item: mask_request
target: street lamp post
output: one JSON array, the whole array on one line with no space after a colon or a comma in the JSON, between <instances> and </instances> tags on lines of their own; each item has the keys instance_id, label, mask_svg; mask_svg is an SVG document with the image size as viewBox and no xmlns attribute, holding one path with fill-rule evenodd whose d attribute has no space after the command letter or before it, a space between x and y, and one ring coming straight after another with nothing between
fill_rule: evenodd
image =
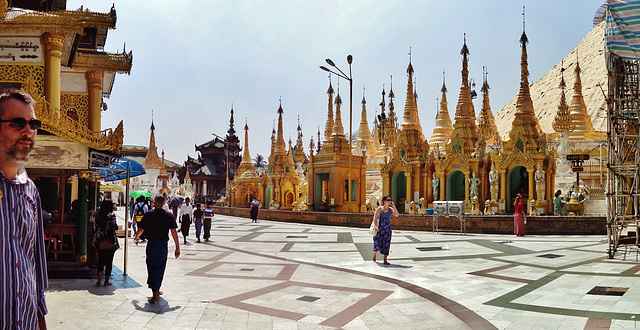
<instances>
[{"instance_id":1,"label":"street lamp post","mask_svg":"<svg viewBox=\"0 0 640 330\"><path fill-rule=\"evenodd\" d=\"M352 124L353 102L353 84L351 64L353 59L352 55L347 55L347 62L349 66L349 73L348 77L340 68L339 69L331 59L326 59L327 64L339 71L339 73L335 72L328 68L324 66L320 66L320 69L335 74L335 75L348 81L350 86L350 98L349 121L349 143L348 166L348 187L347 206L348 212L351 212L352 184L351 176L352 162Z\"/></svg>"},{"instance_id":2,"label":"street lamp post","mask_svg":"<svg viewBox=\"0 0 640 330\"><path fill-rule=\"evenodd\" d=\"M220 139L224 139L225 143L226 159L226 175L225 196L225 203L228 207L230 205L229 202L229 154L228 143L227 139L220 136L214 133L211 133L215 136Z\"/></svg>"}]
</instances>

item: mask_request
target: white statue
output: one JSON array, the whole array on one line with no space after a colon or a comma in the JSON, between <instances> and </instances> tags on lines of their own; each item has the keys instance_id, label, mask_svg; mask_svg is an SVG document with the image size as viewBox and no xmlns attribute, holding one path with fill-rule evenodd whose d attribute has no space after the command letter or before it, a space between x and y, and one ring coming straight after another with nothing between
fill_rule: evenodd
<instances>
[{"instance_id":1,"label":"white statue","mask_svg":"<svg viewBox=\"0 0 640 330\"><path fill-rule=\"evenodd\" d=\"M535 177L536 189L536 198L539 202L545 199L545 176L539 164L538 164L536 169L534 179Z\"/></svg>"},{"instance_id":2,"label":"white statue","mask_svg":"<svg viewBox=\"0 0 640 330\"><path fill-rule=\"evenodd\" d=\"M434 201L437 200L439 200L439 178L438 180L435 173L433 173L432 179L433 195Z\"/></svg>"},{"instance_id":3,"label":"white statue","mask_svg":"<svg viewBox=\"0 0 640 330\"><path fill-rule=\"evenodd\" d=\"M497 170L495 168L495 162L491 165L491 170L489 174L489 178L491 193L491 197L493 197L492 201L497 201L498 199L499 187L499 174Z\"/></svg>"},{"instance_id":4,"label":"white statue","mask_svg":"<svg viewBox=\"0 0 640 330\"><path fill-rule=\"evenodd\" d=\"M478 196L478 186L480 182L480 178L476 178L476 176L475 172L472 172L472 178L469 179L470 187L469 198L472 199Z\"/></svg>"}]
</instances>

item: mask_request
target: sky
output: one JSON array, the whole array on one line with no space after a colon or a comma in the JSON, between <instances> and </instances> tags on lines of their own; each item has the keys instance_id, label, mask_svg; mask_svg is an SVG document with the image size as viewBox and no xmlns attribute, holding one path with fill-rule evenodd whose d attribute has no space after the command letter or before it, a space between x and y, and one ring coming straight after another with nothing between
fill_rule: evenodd
<instances>
[{"instance_id":1,"label":"sky","mask_svg":"<svg viewBox=\"0 0 640 330\"><path fill-rule=\"evenodd\" d=\"M148 146L152 112L158 153L164 149L166 159L182 165L188 156L197 157L195 146L213 139L215 134L224 136L229 128L230 110L234 109L235 129L243 147L245 121L249 128L249 148L252 159L258 154L269 157L271 131L281 102L283 110L283 132L286 143L290 137L295 145L299 117L306 155L312 135L316 144L318 128L323 136L327 116L329 75L319 68L330 57L341 70L348 72L347 55L352 55L353 96L352 133L356 135L361 117L363 95L366 100L367 120L371 131L375 113L379 113L383 87L388 95L393 80L395 110L401 122L407 88L407 67L411 58L418 97L418 110L425 137L429 139L433 131L444 70L447 89L448 109L453 120L461 83L461 51L465 34L470 54L469 70L479 96L482 83L482 67L487 67L492 112L496 113L514 97L519 89L521 48L519 42L523 27L523 4L525 12L530 83L537 81L575 47L593 26L593 16L604 0L523 1L505 0L480 1L474 0L439 1L425 0L382 1L356 0L206 0L180 1L155 0L67 0L67 10L75 10L81 6L95 12L108 12L114 2L117 15L116 29L109 31L105 51L110 52L133 51L133 64L130 75L118 74L102 119L102 128L114 128L124 119L124 145ZM332 75L333 88L341 90L343 130L349 135L349 82ZM476 114L481 109L481 98L474 99Z\"/></svg>"}]
</instances>

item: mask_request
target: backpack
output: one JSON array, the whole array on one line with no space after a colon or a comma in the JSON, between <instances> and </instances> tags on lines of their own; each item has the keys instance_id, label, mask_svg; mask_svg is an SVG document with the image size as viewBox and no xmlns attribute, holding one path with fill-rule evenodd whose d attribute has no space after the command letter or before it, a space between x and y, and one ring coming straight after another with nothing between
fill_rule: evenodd
<instances>
[{"instance_id":1,"label":"backpack","mask_svg":"<svg viewBox=\"0 0 640 330\"><path fill-rule=\"evenodd\" d=\"M144 211L144 204L141 208L140 203L139 203L137 204L136 205L137 211L135 215L138 216L143 216L145 212Z\"/></svg>"}]
</instances>

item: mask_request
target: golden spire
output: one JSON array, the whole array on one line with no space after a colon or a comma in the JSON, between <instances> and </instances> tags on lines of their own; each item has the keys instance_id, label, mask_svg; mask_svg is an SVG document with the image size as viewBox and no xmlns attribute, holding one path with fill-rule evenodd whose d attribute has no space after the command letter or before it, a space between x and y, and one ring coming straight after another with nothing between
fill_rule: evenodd
<instances>
[{"instance_id":1,"label":"golden spire","mask_svg":"<svg viewBox=\"0 0 640 330\"><path fill-rule=\"evenodd\" d=\"M409 52L409 63L406 71L408 76L406 96L405 106L404 110L402 128L403 130L408 129L413 129L417 130L421 132L421 128L417 111L417 107L415 97L413 85L413 76L414 70L411 63L411 52Z\"/></svg>"},{"instance_id":2,"label":"golden spire","mask_svg":"<svg viewBox=\"0 0 640 330\"><path fill-rule=\"evenodd\" d=\"M341 107L342 101L339 92L339 84L338 87L338 92L335 100L336 110L332 136L333 135L345 136L344 131L343 125L341 119Z\"/></svg>"},{"instance_id":3,"label":"golden spire","mask_svg":"<svg viewBox=\"0 0 640 330\"><path fill-rule=\"evenodd\" d=\"M520 88L517 97L515 118L512 124L512 128L509 134L512 146L522 146L532 150L537 150L541 148L539 144L541 142L539 138L541 133L540 125L535 113L530 93L528 78L529 73L528 68L527 53L526 48L528 41L524 28L524 6L523 8L523 32L520 39L522 49L521 58L521 75ZM520 135L523 139L522 141L513 141Z\"/></svg>"},{"instance_id":4,"label":"golden spire","mask_svg":"<svg viewBox=\"0 0 640 330\"><path fill-rule=\"evenodd\" d=\"M286 153L286 145L284 141L283 134L283 130L282 115L284 111L283 110L281 104L281 100L280 103L278 111L278 125L276 142L275 147L275 154L281 154Z\"/></svg>"},{"instance_id":5,"label":"golden spire","mask_svg":"<svg viewBox=\"0 0 640 330\"><path fill-rule=\"evenodd\" d=\"M552 125L553 128L556 132L561 133L572 131L575 127L575 123L572 124L569 111L569 106L567 105L565 92L566 84L563 75L563 73L565 70L562 62L561 75L561 81L559 87L561 90L561 97L557 112Z\"/></svg>"},{"instance_id":6,"label":"golden spire","mask_svg":"<svg viewBox=\"0 0 640 330\"><path fill-rule=\"evenodd\" d=\"M275 152L276 138L275 120L274 119L273 124L271 139L271 150L270 154L272 154Z\"/></svg>"},{"instance_id":7,"label":"golden spire","mask_svg":"<svg viewBox=\"0 0 640 330\"><path fill-rule=\"evenodd\" d=\"M445 73L443 70L443 84L441 90L442 94L440 104L440 108L437 114L435 122L435 127L431 138L428 145L435 146L433 145L445 146L450 138L453 130L452 122L448 110L448 105L446 95L447 90L445 82Z\"/></svg>"},{"instance_id":8,"label":"golden spire","mask_svg":"<svg viewBox=\"0 0 640 330\"><path fill-rule=\"evenodd\" d=\"M161 155L162 155L160 171L159 170L159 174L167 174L167 171L165 165L165 157L164 146L161 153Z\"/></svg>"},{"instance_id":9,"label":"golden spire","mask_svg":"<svg viewBox=\"0 0 640 330\"><path fill-rule=\"evenodd\" d=\"M325 126L324 137L324 141L328 141L331 136L333 132L334 121L333 108L333 97L334 91L332 87L331 80L331 75L329 75L330 83L327 93L329 95L328 100L328 110L327 121Z\"/></svg>"},{"instance_id":10,"label":"golden spire","mask_svg":"<svg viewBox=\"0 0 640 330\"><path fill-rule=\"evenodd\" d=\"M398 135L397 124L397 118L394 109L395 109L393 100L395 97L392 87L392 75L391 78L391 82L389 96L389 116L388 114L386 129L384 133L386 140L385 142L386 146L392 146L396 143Z\"/></svg>"},{"instance_id":11,"label":"golden spire","mask_svg":"<svg viewBox=\"0 0 640 330\"><path fill-rule=\"evenodd\" d=\"M155 127L153 121L153 109L152 111L152 121L150 129L151 130L150 139L148 150L142 165L147 169L159 169L161 166L161 162L159 158L157 153L157 149L155 139L155 133L154 135Z\"/></svg>"},{"instance_id":12,"label":"golden spire","mask_svg":"<svg viewBox=\"0 0 640 330\"><path fill-rule=\"evenodd\" d=\"M242 160L236 171L236 177L241 177L244 172L249 171L256 171L251 160L249 149L248 126L248 122L245 118L245 125L244 129L245 131L245 135L244 139L245 139L243 155Z\"/></svg>"},{"instance_id":13,"label":"golden spire","mask_svg":"<svg viewBox=\"0 0 640 330\"><path fill-rule=\"evenodd\" d=\"M455 119L456 121L460 120L464 117L472 117L475 122L475 112L472 100L471 93L468 76L469 76L468 65L468 58L469 52L468 48L466 44L466 35L465 33L463 46L460 53L463 57L461 74L462 76L462 82L459 95L458 102L456 108Z\"/></svg>"},{"instance_id":14,"label":"golden spire","mask_svg":"<svg viewBox=\"0 0 640 330\"><path fill-rule=\"evenodd\" d=\"M581 70L579 64L578 56L576 53L576 66L574 72L575 76L574 91L569 109L570 117L572 124L575 125L575 129L569 133L570 140L593 140L598 138L593 127L590 116L587 111L582 92L582 87L580 74Z\"/></svg>"},{"instance_id":15,"label":"golden spire","mask_svg":"<svg viewBox=\"0 0 640 330\"><path fill-rule=\"evenodd\" d=\"M446 152L449 153L453 149L457 149L461 154L469 155L474 152L478 137L474 106L472 102L471 92L469 84L468 58L469 52L466 42L466 35L464 35L464 42L460 54L463 56L461 73L462 79L459 96L456 108L454 128L450 138L446 147Z\"/></svg>"},{"instance_id":16,"label":"golden spire","mask_svg":"<svg viewBox=\"0 0 640 330\"><path fill-rule=\"evenodd\" d=\"M483 140L490 144L498 142L497 140L501 140L497 127L495 123L495 118L492 113L490 105L489 94L488 73L483 66L483 84L481 90L483 94L483 102L482 107L480 113L478 117L478 129L479 135L483 136Z\"/></svg>"},{"instance_id":17,"label":"golden spire","mask_svg":"<svg viewBox=\"0 0 640 330\"><path fill-rule=\"evenodd\" d=\"M353 148L354 152L358 150L366 151L367 157L371 157L375 155L376 152L374 148L374 144L371 138L371 134L369 128L367 120L366 105L365 94L364 96L365 89L363 85L362 111L361 114L361 120L359 128L356 136L356 140ZM361 153L354 153L357 155L361 155Z\"/></svg>"},{"instance_id":18,"label":"golden spire","mask_svg":"<svg viewBox=\"0 0 640 330\"><path fill-rule=\"evenodd\" d=\"M377 118L377 114L374 113L374 120L373 127L374 125L373 132L373 144L376 151L380 149L380 139L378 127L379 124Z\"/></svg>"}]
</instances>

